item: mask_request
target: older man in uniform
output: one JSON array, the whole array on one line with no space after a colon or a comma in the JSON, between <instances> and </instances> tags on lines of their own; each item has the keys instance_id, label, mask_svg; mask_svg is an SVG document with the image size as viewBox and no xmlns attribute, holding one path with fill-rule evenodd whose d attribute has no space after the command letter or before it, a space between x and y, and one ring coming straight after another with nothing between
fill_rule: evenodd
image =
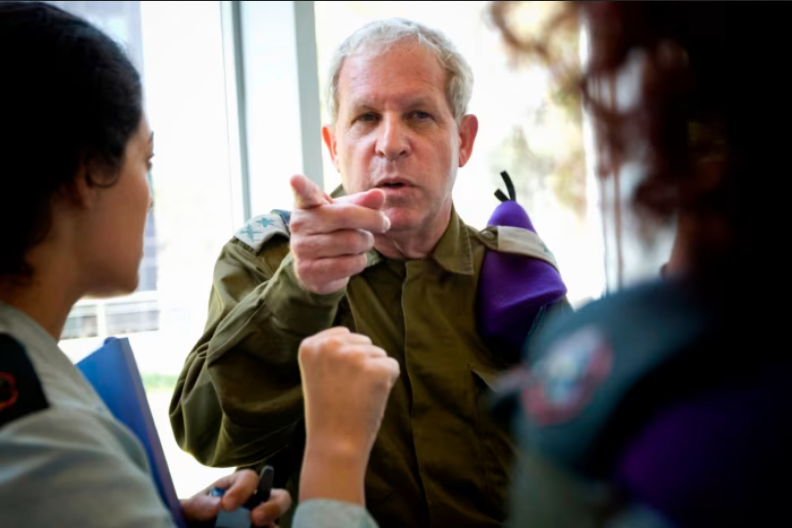
<instances>
[{"instance_id":1,"label":"older man in uniform","mask_svg":"<svg viewBox=\"0 0 792 528\"><path fill-rule=\"evenodd\" d=\"M331 199L302 175L291 178L296 203L292 212L254 217L223 249L216 266L205 332L189 355L172 400L171 420L178 443L205 464L217 466L271 463L292 490L296 488L304 436L302 393L296 352L302 339L333 326L344 326L365 335L399 361L402 375L394 387L371 458L366 481L367 506L382 526L498 526L504 519L504 501L513 451L508 433L488 419L481 406L492 378L517 362L520 356L492 346L480 330L479 294L498 299L498 291L482 292L480 278L486 254L507 255L527 265L541 259L553 262L533 231L520 228L473 230L457 216L451 198L457 170L470 160L478 128L477 117L465 113L472 91L472 72L464 59L443 34L407 20L391 20L370 24L349 37L338 50L331 70L329 102L332 124L323 129L323 138L344 185ZM541 302L551 307L567 307L563 288L554 300ZM496 276L492 288L508 293L515 285L499 284ZM535 312L527 311L523 331L530 329Z\"/></svg>"}]
</instances>

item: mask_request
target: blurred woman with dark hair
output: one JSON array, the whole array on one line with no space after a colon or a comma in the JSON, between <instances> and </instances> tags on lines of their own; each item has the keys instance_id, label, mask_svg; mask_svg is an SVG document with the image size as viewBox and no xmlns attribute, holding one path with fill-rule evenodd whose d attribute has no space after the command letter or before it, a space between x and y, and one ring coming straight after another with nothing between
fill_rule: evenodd
<instances>
[{"instance_id":1,"label":"blurred woman with dark hair","mask_svg":"<svg viewBox=\"0 0 792 528\"><path fill-rule=\"evenodd\" d=\"M787 386L792 370L785 348L779 310L772 307L787 290L782 260L769 252L782 238L780 215L787 196L769 182L789 170L782 155L788 148L790 110L784 99L781 52L786 46L786 17L767 6L716 2L572 2L538 39L521 39L513 29L518 11L511 2L495 3L492 16L508 42L519 52L545 59L581 97L593 120L598 139L599 177L607 177L628 162L640 164L646 172L633 200L644 227L678 217L680 221L666 280L633 288L588 306L546 332L515 387L522 410L517 419L525 454L513 494L513 526L676 526L685 527L786 525L790 522L784 501L792 468L792 422L787 415L792 395ZM554 34L582 23L589 35L591 56L581 75L570 75L551 53ZM601 86L619 87L617 79L634 64L639 64L638 100L624 109L607 105Z\"/></svg>"}]
</instances>

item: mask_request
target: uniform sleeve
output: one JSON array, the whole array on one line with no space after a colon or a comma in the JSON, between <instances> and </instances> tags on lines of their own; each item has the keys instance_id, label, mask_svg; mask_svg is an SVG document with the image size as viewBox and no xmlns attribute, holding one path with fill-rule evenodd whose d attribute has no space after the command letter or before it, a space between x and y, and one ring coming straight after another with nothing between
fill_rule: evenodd
<instances>
[{"instance_id":1,"label":"uniform sleeve","mask_svg":"<svg viewBox=\"0 0 792 528\"><path fill-rule=\"evenodd\" d=\"M145 455L131 437L115 436L92 416L62 408L52 408L17 420L0 428L0 525L9 527L62 526L89 528L155 528L176 526L161 501L151 476L145 469ZM127 450L141 453L140 465L130 456L126 456Z\"/></svg>"},{"instance_id":2,"label":"uniform sleeve","mask_svg":"<svg viewBox=\"0 0 792 528\"><path fill-rule=\"evenodd\" d=\"M226 244L215 266L208 316L205 332L188 356L171 401L170 417L175 436L180 446L204 464L212 466L231 466L256 464L287 446L302 418L303 413L297 352L301 340L333 325L344 290L328 295L318 295L301 289L295 277L287 239L277 238L269 242L258 256L236 239Z\"/></svg>"},{"instance_id":3,"label":"uniform sleeve","mask_svg":"<svg viewBox=\"0 0 792 528\"><path fill-rule=\"evenodd\" d=\"M312 500L300 504L296 510L294 519L292 524L293 528L378 528L377 524L365 508L358 505L330 500Z\"/></svg>"}]
</instances>

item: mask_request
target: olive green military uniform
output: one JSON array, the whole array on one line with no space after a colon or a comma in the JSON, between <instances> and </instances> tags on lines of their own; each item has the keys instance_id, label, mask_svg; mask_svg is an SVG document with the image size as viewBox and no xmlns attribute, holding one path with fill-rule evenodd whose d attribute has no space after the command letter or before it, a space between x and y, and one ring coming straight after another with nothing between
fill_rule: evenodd
<instances>
[{"instance_id":1,"label":"olive green military uniform","mask_svg":"<svg viewBox=\"0 0 792 528\"><path fill-rule=\"evenodd\" d=\"M487 418L483 402L493 378L513 363L485 345L478 335L475 311L478 279L486 248L541 257L545 250L533 232L510 228L509 243L499 244L497 227L480 232L468 226L453 212L449 226L430 256L420 260L402 261L385 258L375 250L369 251L367 269L351 278L346 289L325 296L303 291L296 280L289 251L288 229L277 214L252 219L223 249L216 265L205 333L189 355L175 391L171 407L171 421L179 445L203 463L213 466L255 465L269 459L283 483L288 475L288 487L296 491L304 438L302 397L297 352L301 340L337 324L366 335L400 362L401 375L391 393L379 435L372 452L366 482L367 507L382 526L498 526L505 518L504 506L513 450L508 434Z\"/></svg>"}]
</instances>

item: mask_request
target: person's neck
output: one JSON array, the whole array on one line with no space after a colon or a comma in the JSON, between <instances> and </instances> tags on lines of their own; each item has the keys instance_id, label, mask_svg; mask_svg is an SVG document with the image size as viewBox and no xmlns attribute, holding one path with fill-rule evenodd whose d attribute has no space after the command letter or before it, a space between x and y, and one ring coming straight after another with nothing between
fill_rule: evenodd
<instances>
[{"instance_id":1,"label":"person's neck","mask_svg":"<svg viewBox=\"0 0 792 528\"><path fill-rule=\"evenodd\" d=\"M65 323L73 305L81 297L73 266L62 260L53 259L49 262L59 262L59 264L42 265L36 266L44 260L42 258L27 258L35 271L31 277L0 277L0 301L13 307L25 314L42 327L56 342L60 339Z\"/></svg>"},{"instance_id":2,"label":"person's neck","mask_svg":"<svg viewBox=\"0 0 792 528\"><path fill-rule=\"evenodd\" d=\"M425 258L436 246L448 227L451 217L452 208L450 206L444 211L439 212L436 221L426 223L427 227L422 226L416 229L387 233L383 235L375 235L375 241L374 248L387 258L403 260L413 260Z\"/></svg>"}]
</instances>

